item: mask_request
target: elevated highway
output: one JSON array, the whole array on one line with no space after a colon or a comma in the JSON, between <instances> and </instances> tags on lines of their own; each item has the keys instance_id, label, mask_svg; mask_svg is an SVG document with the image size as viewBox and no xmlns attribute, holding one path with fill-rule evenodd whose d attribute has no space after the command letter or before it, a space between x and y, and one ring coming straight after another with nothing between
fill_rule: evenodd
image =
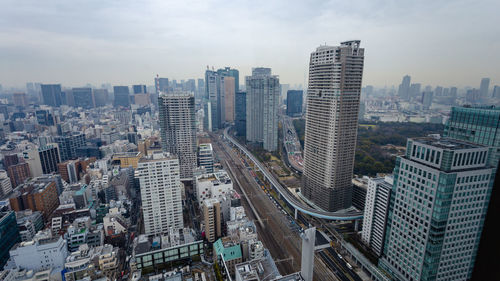
<instances>
[{"instance_id":1,"label":"elevated highway","mask_svg":"<svg viewBox=\"0 0 500 281\"><path fill-rule=\"evenodd\" d=\"M357 220L362 219L363 215L362 211L345 211L343 210L335 212L329 212L315 209L305 204L300 201L276 180L272 174L267 169L256 157L228 133L229 128L224 129L224 137L237 147L257 166L264 176L271 184L284 200L288 202L297 211L318 218L329 220Z\"/></svg>"}]
</instances>

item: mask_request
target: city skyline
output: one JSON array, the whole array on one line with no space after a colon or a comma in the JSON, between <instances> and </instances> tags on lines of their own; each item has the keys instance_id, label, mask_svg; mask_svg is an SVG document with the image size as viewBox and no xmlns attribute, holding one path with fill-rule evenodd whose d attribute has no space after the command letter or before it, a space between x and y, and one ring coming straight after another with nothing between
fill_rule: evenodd
<instances>
[{"instance_id":1,"label":"city skyline","mask_svg":"<svg viewBox=\"0 0 500 281\"><path fill-rule=\"evenodd\" d=\"M367 2L353 8L339 2L293 3L282 1L257 4L228 3L221 1L184 4L156 2L108 4L86 3L77 9L72 5L51 1L42 8L35 2L19 5L6 5L0 12L0 58L3 62L0 68L3 87L24 87L25 82L59 83L71 86L81 86L87 83L138 84L142 83L151 84L156 74L177 79L200 78L207 66L231 66L241 71L241 77L249 75L253 66L269 67L280 74L280 82L287 84L306 84L309 50L320 44L332 45L340 41L359 38L371 52L366 64L363 85L398 85L402 75L409 73L414 80L434 85L474 86L484 77L500 77L500 70L495 67L500 61L495 51L500 45L500 39L492 34L499 34L499 27L495 22L495 7L500 8L498 2L491 1L473 2L429 2L409 3ZM477 55L471 55L470 50L476 48L478 41L488 45ZM239 23L229 27L224 23L233 20Z\"/></svg>"}]
</instances>

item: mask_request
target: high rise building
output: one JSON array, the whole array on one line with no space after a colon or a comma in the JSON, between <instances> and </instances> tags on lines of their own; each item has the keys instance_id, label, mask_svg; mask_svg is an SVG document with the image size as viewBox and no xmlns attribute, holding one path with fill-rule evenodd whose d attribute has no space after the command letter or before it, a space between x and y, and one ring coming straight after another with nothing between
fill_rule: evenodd
<instances>
[{"instance_id":1,"label":"high rise building","mask_svg":"<svg viewBox=\"0 0 500 281\"><path fill-rule=\"evenodd\" d=\"M500 98L500 86L496 85L495 84L493 91L492 97L495 98Z\"/></svg>"},{"instance_id":2,"label":"high rise building","mask_svg":"<svg viewBox=\"0 0 500 281\"><path fill-rule=\"evenodd\" d=\"M18 92L13 94L13 103L15 106L24 107L28 106L28 100L26 94L27 93L21 92L23 93Z\"/></svg>"},{"instance_id":3,"label":"high rise building","mask_svg":"<svg viewBox=\"0 0 500 281\"><path fill-rule=\"evenodd\" d=\"M41 87L42 96L43 104L45 104L51 106L57 107L61 105L61 85L59 84L42 84Z\"/></svg>"},{"instance_id":4,"label":"high rise building","mask_svg":"<svg viewBox=\"0 0 500 281\"><path fill-rule=\"evenodd\" d=\"M144 225L146 234L160 234L168 232L172 228L177 229L183 227L182 190L179 174L179 162L178 158L163 152L155 151L147 158L142 158L139 162L136 175L139 179L143 213Z\"/></svg>"},{"instance_id":5,"label":"high rise building","mask_svg":"<svg viewBox=\"0 0 500 281\"><path fill-rule=\"evenodd\" d=\"M410 91L410 86L411 78L409 75L405 75L407 76L404 76L401 84L399 85L398 94L399 97L404 100L408 100L409 99Z\"/></svg>"},{"instance_id":6,"label":"high rise building","mask_svg":"<svg viewBox=\"0 0 500 281\"><path fill-rule=\"evenodd\" d=\"M235 98L235 125L236 133L240 136L246 136L246 92L241 92L241 91L236 93Z\"/></svg>"},{"instance_id":7,"label":"high rise building","mask_svg":"<svg viewBox=\"0 0 500 281\"><path fill-rule=\"evenodd\" d=\"M11 211L7 212L0 212L0 238L1 236L0 243L0 270L3 268L9 259L10 255L9 254L10 249L17 243L21 241L21 236L20 238L19 230L17 225L15 212Z\"/></svg>"},{"instance_id":8,"label":"high rise building","mask_svg":"<svg viewBox=\"0 0 500 281\"><path fill-rule=\"evenodd\" d=\"M176 92L174 93L161 93L158 100L159 108L159 120L162 145L163 150L171 153L177 156L180 161L180 175L181 179L192 179L194 170L196 167L196 136L195 109L194 94L185 92Z\"/></svg>"},{"instance_id":9,"label":"high rise building","mask_svg":"<svg viewBox=\"0 0 500 281\"><path fill-rule=\"evenodd\" d=\"M78 132L71 132L65 134L62 136L58 136L54 137L54 141L58 144L60 152L61 161L71 160L72 159L76 159L77 155L76 151L77 149L86 145L85 134Z\"/></svg>"},{"instance_id":10,"label":"high rise building","mask_svg":"<svg viewBox=\"0 0 500 281\"><path fill-rule=\"evenodd\" d=\"M442 138L438 135L408 140L405 156L397 158L394 173L394 184L391 192L383 255L379 265L397 280L470 280L492 188L495 170L487 163L491 152L488 147L457 140Z\"/></svg>"},{"instance_id":11,"label":"high rise building","mask_svg":"<svg viewBox=\"0 0 500 281\"><path fill-rule=\"evenodd\" d=\"M307 98L304 155L303 187L302 192L305 197L324 210L333 211L346 208L351 205L352 189L352 180L354 161L354 155L357 133L360 96L364 58L364 49L360 47L360 40L343 42L340 46L320 46L310 56L309 84Z\"/></svg>"},{"instance_id":12,"label":"high rise building","mask_svg":"<svg viewBox=\"0 0 500 281\"><path fill-rule=\"evenodd\" d=\"M20 163L9 166L7 170L8 171L9 179L10 177L12 187L14 188L21 184L27 179L31 177L31 173L30 169L29 164L24 162L25 163Z\"/></svg>"},{"instance_id":13,"label":"high rise building","mask_svg":"<svg viewBox=\"0 0 500 281\"><path fill-rule=\"evenodd\" d=\"M489 90L490 78L482 78L481 80L479 92L480 98L482 100L489 98Z\"/></svg>"},{"instance_id":14,"label":"high rise building","mask_svg":"<svg viewBox=\"0 0 500 281\"><path fill-rule=\"evenodd\" d=\"M214 71L210 70L206 70L205 75L205 84L206 82L205 90L206 94L205 95L206 104L205 109L205 120L206 125L205 129L209 131L215 131L221 128L223 123L225 119L224 113L225 103L225 95L224 76Z\"/></svg>"},{"instance_id":15,"label":"high rise building","mask_svg":"<svg viewBox=\"0 0 500 281\"><path fill-rule=\"evenodd\" d=\"M225 67L224 69L220 69L217 71L220 75L233 77L235 81L234 86L234 91L235 93L239 91L239 72L237 69L233 69L229 67Z\"/></svg>"},{"instance_id":16,"label":"high rise building","mask_svg":"<svg viewBox=\"0 0 500 281\"><path fill-rule=\"evenodd\" d=\"M12 186L10 178L8 176L7 172L4 170L0 170L0 199L3 198L12 191Z\"/></svg>"},{"instance_id":17,"label":"high rise building","mask_svg":"<svg viewBox=\"0 0 500 281\"><path fill-rule=\"evenodd\" d=\"M134 85L132 86L133 90L133 93L136 94L142 94L147 93L147 90L146 85Z\"/></svg>"},{"instance_id":18,"label":"high rise building","mask_svg":"<svg viewBox=\"0 0 500 281\"><path fill-rule=\"evenodd\" d=\"M169 81L168 78L165 78L155 77L155 83L156 93L158 94L161 92L168 92L169 85Z\"/></svg>"},{"instance_id":19,"label":"high rise building","mask_svg":"<svg viewBox=\"0 0 500 281\"><path fill-rule=\"evenodd\" d=\"M227 76L229 77L224 77L224 84L225 100L224 104L225 108L224 107L225 112L224 114L225 118L225 122L231 123L234 122L234 118L235 112L234 113L235 101L235 81L234 77L233 77Z\"/></svg>"},{"instance_id":20,"label":"high rise building","mask_svg":"<svg viewBox=\"0 0 500 281\"><path fill-rule=\"evenodd\" d=\"M466 102L470 104L479 104L480 100L481 100L480 91L477 89L474 88L472 89L467 90L466 95Z\"/></svg>"},{"instance_id":21,"label":"high rise building","mask_svg":"<svg viewBox=\"0 0 500 281\"><path fill-rule=\"evenodd\" d=\"M201 167L205 168L205 172L208 173L213 173L214 171L214 167L213 169L214 164L214 160L213 149L211 143L203 143L198 146L198 166Z\"/></svg>"},{"instance_id":22,"label":"high rise building","mask_svg":"<svg viewBox=\"0 0 500 281\"><path fill-rule=\"evenodd\" d=\"M246 137L247 141L261 143L263 144L263 148L268 151L275 151L278 146L278 141L277 137L278 131L278 113L280 89L279 76L271 74L271 69L259 67L252 69L252 76L246 76L246 128Z\"/></svg>"},{"instance_id":23,"label":"high rise building","mask_svg":"<svg viewBox=\"0 0 500 281\"><path fill-rule=\"evenodd\" d=\"M286 114L289 116L293 117L297 117L302 115L303 94L303 90L288 90L287 95L287 105Z\"/></svg>"},{"instance_id":24,"label":"high rise building","mask_svg":"<svg viewBox=\"0 0 500 281\"><path fill-rule=\"evenodd\" d=\"M368 187L366 197L363 220L363 227L361 237L363 242L367 245L379 256L382 254L385 236L385 229L386 227L390 196L393 184L393 180L392 176L387 176L384 178L370 178L368 182Z\"/></svg>"},{"instance_id":25,"label":"high rise building","mask_svg":"<svg viewBox=\"0 0 500 281\"><path fill-rule=\"evenodd\" d=\"M94 97L93 93L92 88L73 88L72 91L73 95L74 103L76 107L81 107L85 109L89 109L95 107Z\"/></svg>"},{"instance_id":26,"label":"high rise building","mask_svg":"<svg viewBox=\"0 0 500 281\"><path fill-rule=\"evenodd\" d=\"M204 199L202 206L204 223L204 227L205 237L209 243L213 243L217 238L221 237L222 232L221 231L222 226L221 219L222 221L221 212L221 208L220 203L218 199Z\"/></svg>"},{"instance_id":27,"label":"high rise building","mask_svg":"<svg viewBox=\"0 0 500 281\"><path fill-rule=\"evenodd\" d=\"M424 109L429 109L431 107L433 100L433 96L434 96L433 92L429 91L424 91L422 94L422 104Z\"/></svg>"},{"instance_id":28,"label":"high rise building","mask_svg":"<svg viewBox=\"0 0 500 281\"><path fill-rule=\"evenodd\" d=\"M60 163L60 156L59 149L57 143L53 143L43 146L39 147L38 149L39 157L43 174L49 174L55 172L59 171L58 170L57 164Z\"/></svg>"},{"instance_id":29,"label":"high rise building","mask_svg":"<svg viewBox=\"0 0 500 281\"><path fill-rule=\"evenodd\" d=\"M95 89L94 91L93 89L94 97L95 107L102 107L106 105L108 100L108 90L106 89Z\"/></svg>"},{"instance_id":30,"label":"high rise building","mask_svg":"<svg viewBox=\"0 0 500 281\"><path fill-rule=\"evenodd\" d=\"M59 205L59 200L56 183L55 181L47 181L35 178L15 188L9 199L9 202L12 210L19 211L30 209L33 211L40 211L42 214L46 223L52 213Z\"/></svg>"},{"instance_id":31,"label":"high rise building","mask_svg":"<svg viewBox=\"0 0 500 281\"><path fill-rule=\"evenodd\" d=\"M115 86L113 87L114 93L114 106L119 107L117 106L128 107L130 106L129 87L127 86Z\"/></svg>"},{"instance_id":32,"label":"high rise building","mask_svg":"<svg viewBox=\"0 0 500 281\"><path fill-rule=\"evenodd\" d=\"M203 99L203 98L205 94L205 81L202 79L197 79L197 93L195 97L197 99Z\"/></svg>"}]
</instances>

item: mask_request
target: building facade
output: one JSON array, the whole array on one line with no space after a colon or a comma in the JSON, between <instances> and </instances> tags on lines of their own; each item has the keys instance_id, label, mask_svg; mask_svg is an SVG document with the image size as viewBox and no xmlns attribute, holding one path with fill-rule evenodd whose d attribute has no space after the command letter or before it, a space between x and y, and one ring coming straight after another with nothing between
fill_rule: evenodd
<instances>
[{"instance_id":1,"label":"building facade","mask_svg":"<svg viewBox=\"0 0 500 281\"><path fill-rule=\"evenodd\" d=\"M141 196L143 209L143 215L145 230L145 234L161 234L166 232L171 228L183 228L183 218L182 201L179 160L175 157L171 156L166 153L155 152L148 158L144 158L139 162L136 175L139 179Z\"/></svg>"},{"instance_id":2,"label":"building facade","mask_svg":"<svg viewBox=\"0 0 500 281\"><path fill-rule=\"evenodd\" d=\"M116 107L120 106L125 107L130 107L129 88L128 86L115 86L113 87L114 95L114 106Z\"/></svg>"},{"instance_id":3,"label":"building facade","mask_svg":"<svg viewBox=\"0 0 500 281\"><path fill-rule=\"evenodd\" d=\"M275 151L278 146L278 113L280 89L279 78L275 75L271 75L271 68L252 68L252 76L246 76L246 140L250 142L262 143L265 150L270 151Z\"/></svg>"},{"instance_id":4,"label":"building facade","mask_svg":"<svg viewBox=\"0 0 500 281\"><path fill-rule=\"evenodd\" d=\"M293 117L297 117L302 115L303 94L303 90L288 90L287 93L287 105L286 114L289 116Z\"/></svg>"},{"instance_id":5,"label":"building facade","mask_svg":"<svg viewBox=\"0 0 500 281\"><path fill-rule=\"evenodd\" d=\"M236 132L238 136L246 136L246 92L241 92L241 91L236 93L235 98L235 126Z\"/></svg>"},{"instance_id":6,"label":"building facade","mask_svg":"<svg viewBox=\"0 0 500 281\"><path fill-rule=\"evenodd\" d=\"M221 237L222 232L221 231L222 228L221 209L220 203L218 199L205 199L202 204L202 208L204 221L204 229L205 237L209 243L213 243L217 238Z\"/></svg>"},{"instance_id":7,"label":"building facade","mask_svg":"<svg viewBox=\"0 0 500 281\"><path fill-rule=\"evenodd\" d=\"M192 93L176 92L178 93L160 94L158 102L159 106L159 118L162 146L163 150L178 156L180 163L180 175L181 179L192 179L194 170L196 167L196 133L195 112L194 97Z\"/></svg>"},{"instance_id":8,"label":"building facade","mask_svg":"<svg viewBox=\"0 0 500 281\"><path fill-rule=\"evenodd\" d=\"M11 211L7 212L0 212L0 237L3 239L0 239L0 271L7 262L10 256L9 251L14 245L20 241L20 237L19 232L17 225L15 213Z\"/></svg>"},{"instance_id":9,"label":"building facade","mask_svg":"<svg viewBox=\"0 0 500 281\"><path fill-rule=\"evenodd\" d=\"M59 84L42 84L41 87L42 98L43 104L55 107L59 107L61 104L61 85Z\"/></svg>"},{"instance_id":10,"label":"building facade","mask_svg":"<svg viewBox=\"0 0 500 281\"><path fill-rule=\"evenodd\" d=\"M88 109L96 107L95 106L94 96L92 88L74 88L72 89L74 102L76 107L81 107L85 109Z\"/></svg>"},{"instance_id":11,"label":"building facade","mask_svg":"<svg viewBox=\"0 0 500 281\"><path fill-rule=\"evenodd\" d=\"M407 147L405 156L397 158L394 173L394 183L391 192L383 255L379 265L397 280L470 280L493 184L494 170L487 161L491 151L488 147L478 145L467 142L434 136L415 139L408 139Z\"/></svg>"},{"instance_id":12,"label":"building facade","mask_svg":"<svg viewBox=\"0 0 500 281\"><path fill-rule=\"evenodd\" d=\"M336 47L328 46L320 46L310 56L309 83L307 97L306 119L304 152L303 195L323 210L334 211L346 208L351 205L352 187L351 181L353 173L355 147L356 143L360 97L364 58L364 49L360 47L360 41L347 41Z\"/></svg>"},{"instance_id":13,"label":"building facade","mask_svg":"<svg viewBox=\"0 0 500 281\"><path fill-rule=\"evenodd\" d=\"M199 145L198 150L198 166L201 167L205 168L205 172L208 173L213 173L214 171L214 158L212 144L210 143L204 143Z\"/></svg>"},{"instance_id":14,"label":"building facade","mask_svg":"<svg viewBox=\"0 0 500 281\"><path fill-rule=\"evenodd\" d=\"M225 108L224 107L225 113L225 122L230 123L234 122L235 114L235 81L234 77L229 76L224 78L224 84L225 100L224 104Z\"/></svg>"},{"instance_id":15,"label":"building facade","mask_svg":"<svg viewBox=\"0 0 500 281\"><path fill-rule=\"evenodd\" d=\"M86 145L85 134L80 132L70 132L70 133L59 136L54 137L54 141L57 143L60 151L60 160L63 161L75 159L78 157L76 151L77 149Z\"/></svg>"}]
</instances>

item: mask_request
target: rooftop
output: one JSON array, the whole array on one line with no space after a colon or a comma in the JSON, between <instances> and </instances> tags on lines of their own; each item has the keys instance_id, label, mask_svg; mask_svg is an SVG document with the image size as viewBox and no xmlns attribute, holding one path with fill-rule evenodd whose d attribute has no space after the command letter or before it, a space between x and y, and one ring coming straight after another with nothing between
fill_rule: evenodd
<instances>
[{"instance_id":1,"label":"rooftop","mask_svg":"<svg viewBox=\"0 0 500 281\"><path fill-rule=\"evenodd\" d=\"M236 271L241 277L242 281L249 280L264 280L264 278L270 280L279 276L280 276L279 272L271 256L267 250L266 250L263 258L240 263L236 265Z\"/></svg>"},{"instance_id":2,"label":"rooftop","mask_svg":"<svg viewBox=\"0 0 500 281\"><path fill-rule=\"evenodd\" d=\"M173 230L169 233L160 236L146 235L141 235L134 240L134 253L137 255L161 249L164 249L181 245L194 242L195 241L192 229L186 228L181 229L177 229Z\"/></svg>"},{"instance_id":3,"label":"rooftop","mask_svg":"<svg viewBox=\"0 0 500 281\"><path fill-rule=\"evenodd\" d=\"M217 240L213 245L215 251L217 255L222 255L224 259L224 260L229 261L235 259L242 258L242 254L240 244L229 237L222 237Z\"/></svg>"},{"instance_id":4,"label":"rooftop","mask_svg":"<svg viewBox=\"0 0 500 281\"><path fill-rule=\"evenodd\" d=\"M430 135L426 137L412 138L413 141L427 145L432 146L446 150L459 150L468 149L481 148L485 148L485 146L472 143L464 141L447 138L443 138L438 135Z\"/></svg>"}]
</instances>

